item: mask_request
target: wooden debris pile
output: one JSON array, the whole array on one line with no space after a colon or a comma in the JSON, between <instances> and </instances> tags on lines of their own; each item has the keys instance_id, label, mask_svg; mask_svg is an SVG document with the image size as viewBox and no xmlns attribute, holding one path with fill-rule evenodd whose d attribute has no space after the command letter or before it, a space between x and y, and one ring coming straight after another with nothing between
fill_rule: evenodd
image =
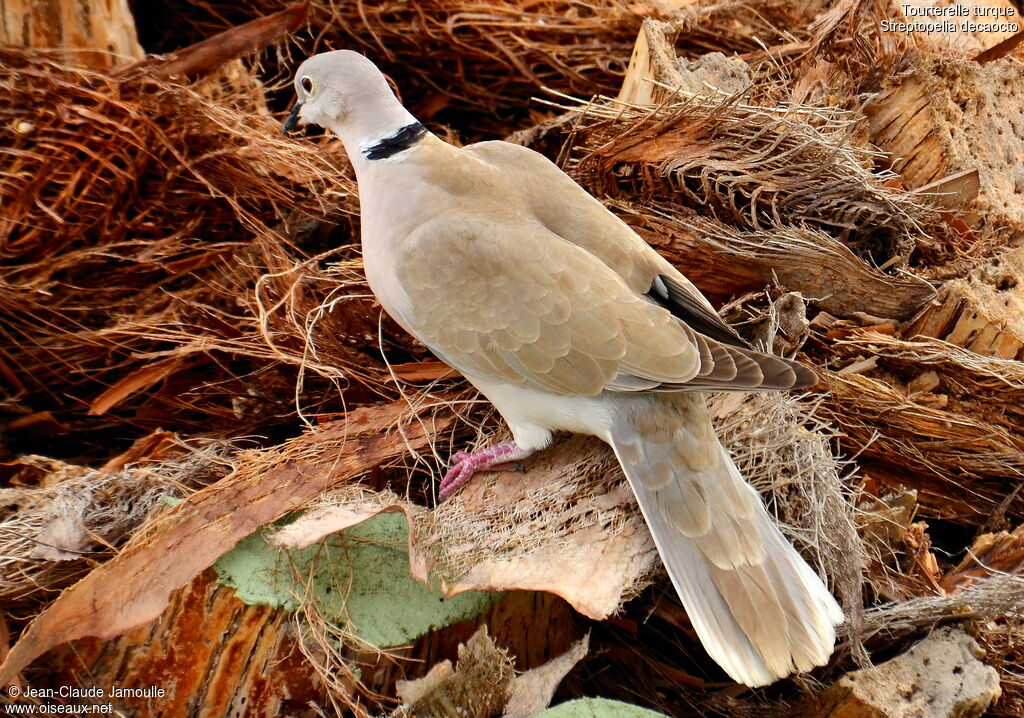
<instances>
[{"instance_id":1,"label":"wooden debris pile","mask_svg":"<svg viewBox=\"0 0 1024 718\"><path fill-rule=\"evenodd\" d=\"M133 10L82 0L104 11L66 17L61 49L42 49L44 4L25 5L25 20L0 49L0 132L7 160L0 177L0 630L4 685L160 685L165 697L127 696L116 705L127 714L535 715L552 699L599 698L588 710L625 710L611 698L675 715L817 715L858 701L891 716L913 697L892 695L867 658L909 666L933 649L920 640L942 623L959 627L943 666L979 677L970 705L993 716L1018 716L1024 703L1024 433L1024 202L1021 64L1007 35L903 35L879 30L902 9L864 2L577 2L489 3L482 0L385 2L136 3ZM492 411L380 312L361 277L355 189L344 153L331 137L281 137L293 68L307 53L342 47L361 49L390 74L410 108L436 132L457 142L505 136L546 153L683 270L751 341L817 366L821 382L803 397L717 397L711 403L722 437L800 549L829 579L849 618L834 660L814 675L751 692L729 685L696 640L611 458L599 442L575 438L559 444L516 473L488 473L449 503L435 505L435 480L453 452L501 434ZM88 17L105 17L120 30L97 29Z\"/></svg>"},{"instance_id":2,"label":"wooden debris pile","mask_svg":"<svg viewBox=\"0 0 1024 718\"><path fill-rule=\"evenodd\" d=\"M87 416L102 416L105 427L126 424L145 432L165 425L205 434L237 435L245 423L251 430L290 410L294 370L304 356L313 312L326 292L361 281L352 265L348 239L323 253L317 235L318 217L340 217L354 206L341 157L281 138L279 124L267 115L261 83L246 71L230 68L195 85L167 84L159 67L137 66L109 74L71 67L54 54L4 49L0 82L6 93L0 132L11 156L0 186L0 199L6 210L0 224L0 252L4 260L0 306L4 317L0 369L11 388L0 409L13 436L23 441L45 441L57 435L83 436L97 430ZM322 332L356 336L362 344L376 334L376 320L365 311L322 317ZM356 368L355 375L372 376L362 351L342 342L322 348L319 359ZM299 280L292 272L312 255L318 255ZM111 434L124 441L124 428Z\"/></svg>"}]
</instances>

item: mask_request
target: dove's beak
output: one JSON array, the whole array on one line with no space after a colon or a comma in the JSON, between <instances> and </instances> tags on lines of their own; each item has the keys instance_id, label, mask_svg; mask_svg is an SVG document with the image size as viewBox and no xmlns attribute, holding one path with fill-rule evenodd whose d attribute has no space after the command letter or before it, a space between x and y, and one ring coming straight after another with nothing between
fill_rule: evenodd
<instances>
[{"instance_id":1,"label":"dove's beak","mask_svg":"<svg viewBox=\"0 0 1024 718\"><path fill-rule=\"evenodd\" d=\"M293 106L289 114L282 125L282 133L286 135L295 128L298 123L299 118L298 116L303 104L302 102L297 101Z\"/></svg>"}]
</instances>

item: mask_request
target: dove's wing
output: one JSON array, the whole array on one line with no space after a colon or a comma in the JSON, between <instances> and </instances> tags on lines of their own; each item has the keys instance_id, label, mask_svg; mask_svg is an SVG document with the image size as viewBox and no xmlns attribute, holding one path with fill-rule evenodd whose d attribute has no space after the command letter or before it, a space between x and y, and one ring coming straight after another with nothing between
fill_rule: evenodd
<instances>
[{"instance_id":1,"label":"dove's wing","mask_svg":"<svg viewBox=\"0 0 1024 718\"><path fill-rule=\"evenodd\" d=\"M585 249L621 276L626 285L639 294L647 294L696 331L719 342L745 348L750 346L721 319L713 307L694 285L629 227L543 155L528 148L501 141L487 141L464 147L463 152L484 161L505 173L536 219L555 234Z\"/></svg>"},{"instance_id":2,"label":"dove's wing","mask_svg":"<svg viewBox=\"0 0 1024 718\"><path fill-rule=\"evenodd\" d=\"M560 395L594 396L604 391L789 388L807 379L802 368L792 362L714 341L695 332L664 307L629 287L623 277L586 249L569 242L538 223L503 215L496 206L489 216L455 210L440 213L412 233L403 244L394 277L406 296L403 323L444 359L468 375L500 380Z\"/></svg>"}]
</instances>

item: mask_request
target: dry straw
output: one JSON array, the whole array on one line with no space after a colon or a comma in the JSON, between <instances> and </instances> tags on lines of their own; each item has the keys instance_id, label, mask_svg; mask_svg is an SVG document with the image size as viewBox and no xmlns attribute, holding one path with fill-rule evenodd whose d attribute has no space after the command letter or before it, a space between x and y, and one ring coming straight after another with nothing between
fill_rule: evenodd
<instances>
[{"instance_id":1,"label":"dry straw","mask_svg":"<svg viewBox=\"0 0 1024 718\"><path fill-rule=\"evenodd\" d=\"M17 403L5 407L16 416L49 408L65 423L89 412L149 430L165 423L211 433L249 433L274 414L288 415L295 372L286 366L303 364L312 315L339 285L360 282L349 241L310 259L299 245L315 242L319 217L332 216L348 230L352 186L335 146L286 139L265 107L260 83L234 66L199 85L185 86L153 80L146 68L105 75L63 65L45 53L5 49L0 84L8 99L0 113L0 132L9 162L0 182L0 201L6 209L0 224L0 311L5 315L0 365L15 384ZM374 386L380 386L382 368L375 371L359 347L375 334L376 319L361 299L367 292L361 289L343 309L319 318L320 334L350 337L318 352L314 367L323 370L327 363Z\"/></svg>"},{"instance_id":2,"label":"dry straw","mask_svg":"<svg viewBox=\"0 0 1024 718\"><path fill-rule=\"evenodd\" d=\"M210 442L180 443L176 458L132 466L111 473L37 456L25 456L19 460L21 476L33 475L39 487L0 488L0 598L8 615L20 619L33 615L63 589L85 575L94 566L110 558L156 510L171 506L165 500L182 498L195 489L218 480L231 471L230 455L235 451L230 445Z\"/></svg>"}]
</instances>

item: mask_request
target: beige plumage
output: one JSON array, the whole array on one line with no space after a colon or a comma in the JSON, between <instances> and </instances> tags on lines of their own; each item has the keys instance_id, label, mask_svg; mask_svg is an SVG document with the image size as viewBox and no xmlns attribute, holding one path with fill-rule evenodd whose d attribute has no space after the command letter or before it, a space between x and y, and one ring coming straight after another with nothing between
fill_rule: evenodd
<instances>
[{"instance_id":1,"label":"beige plumage","mask_svg":"<svg viewBox=\"0 0 1024 718\"><path fill-rule=\"evenodd\" d=\"M778 531L755 492L745 483L715 435L700 391L790 389L813 384L813 373L798 364L752 350L718 316L711 305L687 279L544 156L505 142L485 142L458 149L427 133L397 101L377 67L356 52L338 51L312 57L297 70L298 101L284 128L311 121L340 136L356 170L360 195L364 260L368 282L386 311L444 360L457 368L493 403L509 424L515 440L475 454L459 453L441 488L444 496L480 468L522 458L548 445L555 430L594 434L612 446L635 493L670 576L708 653L736 680L755 687L827 662L843 614L822 582Z\"/></svg>"}]
</instances>

